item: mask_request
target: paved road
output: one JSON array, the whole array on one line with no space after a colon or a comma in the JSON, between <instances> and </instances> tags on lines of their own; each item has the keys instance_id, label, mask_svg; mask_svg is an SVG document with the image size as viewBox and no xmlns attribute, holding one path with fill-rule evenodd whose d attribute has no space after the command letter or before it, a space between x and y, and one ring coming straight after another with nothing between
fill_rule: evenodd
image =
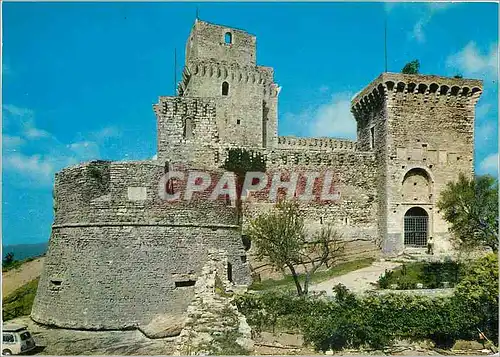
<instances>
[{"instance_id":1,"label":"paved road","mask_svg":"<svg viewBox=\"0 0 500 357\"><path fill-rule=\"evenodd\" d=\"M387 270L391 270L401 265L401 263L389 262L374 262L371 266L347 273L347 274L337 277L331 279L311 286L310 291L320 292L325 290L328 296L333 296L332 288L338 284L343 284L350 290L357 293L361 293L374 288L371 284L377 282L380 276Z\"/></svg>"}]
</instances>

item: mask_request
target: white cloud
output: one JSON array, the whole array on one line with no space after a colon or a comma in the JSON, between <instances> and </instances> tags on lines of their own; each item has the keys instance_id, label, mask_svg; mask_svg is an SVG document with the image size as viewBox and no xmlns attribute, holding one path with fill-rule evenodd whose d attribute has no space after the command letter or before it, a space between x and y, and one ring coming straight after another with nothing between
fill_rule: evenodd
<instances>
[{"instance_id":1,"label":"white cloud","mask_svg":"<svg viewBox=\"0 0 500 357\"><path fill-rule=\"evenodd\" d=\"M44 130L29 126L26 126L25 129L25 133L26 137L31 139L44 138L50 137L51 135L50 133Z\"/></svg>"},{"instance_id":2,"label":"white cloud","mask_svg":"<svg viewBox=\"0 0 500 357\"><path fill-rule=\"evenodd\" d=\"M451 5L451 3L435 2L430 2L425 4L425 8L424 13L420 18L415 24L410 35L410 37L414 38L417 42L422 43L426 42L425 28L437 12L445 10Z\"/></svg>"},{"instance_id":3,"label":"white cloud","mask_svg":"<svg viewBox=\"0 0 500 357\"><path fill-rule=\"evenodd\" d=\"M107 127L95 132L91 132L87 136L90 140L80 140L67 144L61 142L51 133L36 127L34 119L34 112L28 109L10 105L4 105L3 109L8 118L9 130L16 131L15 136L8 133L3 134L3 146L8 149L4 155L3 166L7 173L17 174L30 181L30 186L43 186L52 185L54 174L65 167L83 162L100 158L100 146L105 139L119 135L118 129ZM35 154L23 152L25 147L34 143L36 138Z\"/></svg>"},{"instance_id":4,"label":"white cloud","mask_svg":"<svg viewBox=\"0 0 500 357\"><path fill-rule=\"evenodd\" d=\"M3 165L5 169L22 175L31 180L36 180L38 184L43 186L52 183L53 176L58 167L57 162L54 158L45 158L40 155L25 155L21 153L13 153L4 156Z\"/></svg>"},{"instance_id":5,"label":"white cloud","mask_svg":"<svg viewBox=\"0 0 500 357\"><path fill-rule=\"evenodd\" d=\"M3 135L2 136L2 147L7 150L14 150L14 151L24 144L25 140L22 138L18 136L12 136L5 134Z\"/></svg>"},{"instance_id":6,"label":"white cloud","mask_svg":"<svg viewBox=\"0 0 500 357\"><path fill-rule=\"evenodd\" d=\"M121 133L117 128L113 127L106 127L96 132L92 133L96 140L103 140L114 137L117 137L121 135Z\"/></svg>"},{"instance_id":7,"label":"white cloud","mask_svg":"<svg viewBox=\"0 0 500 357\"><path fill-rule=\"evenodd\" d=\"M154 160L157 160L158 158L157 154L153 155L154 156L150 159Z\"/></svg>"},{"instance_id":8,"label":"white cloud","mask_svg":"<svg viewBox=\"0 0 500 357\"><path fill-rule=\"evenodd\" d=\"M462 72L466 76L475 76L479 75L483 77L488 77L493 76L495 79L498 75L498 44L494 43L490 45L489 51L482 53L478 48L475 42L471 41L459 52L448 57L446 62L448 67L449 67Z\"/></svg>"},{"instance_id":9,"label":"white cloud","mask_svg":"<svg viewBox=\"0 0 500 357\"><path fill-rule=\"evenodd\" d=\"M32 117L34 113L32 110L25 108L19 107L14 105L6 104L5 104L1 107L5 110L10 114L16 117L21 118L28 117Z\"/></svg>"},{"instance_id":10,"label":"white cloud","mask_svg":"<svg viewBox=\"0 0 500 357\"><path fill-rule=\"evenodd\" d=\"M492 106L491 103L482 102L476 106L476 119L479 121L483 118L492 110Z\"/></svg>"},{"instance_id":11,"label":"white cloud","mask_svg":"<svg viewBox=\"0 0 500 357\"><path fill-rule=\"evenodd\" d=\"M486 121L477 128L475 134L475 138L476 142L481 142L483 146L488 142L493 139L496 139L498 134L496 128L495 123L494 123L490 121Z\"/></svg>"},{"instance_id":12,"label":"white cloud","mask_svg":"<svg viewBox=\"0 0 500 357\"><path fill-rule=\"evenodd\" d=\"M430 21L430 17L426 18L423 18L418 21L414 26L412 32L412 37L416 39L417 41L421 43L425 42L425 37L424 28L426 24Z\"/></svg>"},{"instance_id":13,"label":"white cloud","mask_svg":"<svg viewBox=\"0 0 500 357\"><path fill-rule=\"evenodd\" d=\"M292 122L296 123L306 131L308 136L321 137L332 137L352 139L356 139L356 123L350 111L351 97L351 93L342 93L333 95L328 103L307 109L298 114L287 114L288 120Z\"/></svg>"},{"instance_id":14,"label":"white cloud","mask_svg":"<svg viewBox=\"0 0 500 357\"><path fill-rule=\"evenodd\" d=\"M486 174L490 174L496 176L498 175L498 163L499 157L498 153L493 153L495 154L491 154L481 161L479 168L480 173Z\"/></svg>"}]
</instances>

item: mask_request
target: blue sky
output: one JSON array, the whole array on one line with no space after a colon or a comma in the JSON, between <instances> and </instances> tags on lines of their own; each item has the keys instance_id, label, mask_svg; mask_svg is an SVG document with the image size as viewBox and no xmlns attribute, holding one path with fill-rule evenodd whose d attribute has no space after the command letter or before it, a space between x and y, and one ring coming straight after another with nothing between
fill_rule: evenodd
<instances>
[{"instance_id":1,"label":"blue sky","mask_svg":"<svg viewBox=\"0 0 500 357\"><path fill-rule=\"evenodd\" d=\"M419 58L423 74L453 75L460 73L466 77L484 79L484 93L477 108L475 165L478 173L496 173L498 157L498 93L497 89L498 9L496 3L403 3L395 4L371 3L7 3L2 4L3 21L2 90L3 244L37 243L48 240L52 221L52 188L54 172L66 166L93 159L131 160L152 158L156 149L156 124L152 106L160 95L172 95L174 86L174 47L178 54L178 79L182 69L184 46L198 7L201 19L244 29L257 36L257 64L275 67L275 80L282 88L279 101L279 134L303 136L323 135L354 138L355 125L349 112L349 99L384 70L383 19L388 17L388 70L396 73L409 61Z\"/></svg>"}]
</instances>

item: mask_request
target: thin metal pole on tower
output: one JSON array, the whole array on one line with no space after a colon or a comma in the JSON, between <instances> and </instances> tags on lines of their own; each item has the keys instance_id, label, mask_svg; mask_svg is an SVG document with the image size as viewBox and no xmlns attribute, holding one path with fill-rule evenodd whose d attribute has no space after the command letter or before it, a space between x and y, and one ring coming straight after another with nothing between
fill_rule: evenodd
<instances>
[{"instance_id":1,"label":"thin metal pole on tower","mask_svg":"<svg viewBox=\"0 0 500 357\"><path fill-rule=\"evenodd\" d=\"M198 21L199 17L199 9L200 8L196 7L196 18Z\"/></svg>"},{"instance_id":2,"label":"thin metal pole on tower","mask_svg":"<svg viewBox=\"0 0 500 357\"><path fill-rule=\"evenodd\" d=\"M177 95L177 81L176 77L177 73L176 74L177 68L176 50L176 48L174 48L174 95Z\"/></svg>"},{"instance_id":3,"label":"thin metal pole on tower","mask_svg":"<svg viewBox=\"0 0 500 357\"><path fill-rule=\"evenodd\" d=\"M385 72L389 71L388 70L387 61L387 15L385 15L384 20L384 54L385 68Z\"/></svg>"}]
</instances>

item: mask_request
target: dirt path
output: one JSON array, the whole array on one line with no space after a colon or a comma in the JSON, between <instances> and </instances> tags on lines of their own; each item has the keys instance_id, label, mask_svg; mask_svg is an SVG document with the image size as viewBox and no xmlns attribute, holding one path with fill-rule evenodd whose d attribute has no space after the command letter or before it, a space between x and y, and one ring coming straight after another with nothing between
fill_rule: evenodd
<instances>
[{"instance_id":1,"label":"dirt path","mask_svg":"<svg viewBox=\"0 0 500 357\"><path fill-rule=\"evenodd\" d=\"M11 270L2 274L2 298L4 298L18 288L32 280L40 276L44 261L44 257L22 264L19 268Z\"/></svg>"},{"instance_id":2,"label":"dirt path","mask_svg":"<svg viewBox=\"0 0 500 357\"><path fill-rule=\"evenodd\" d=\"M310 291L326 291L327 295L329 296L333 295L332 288L339 283L345 285L350 290L357 293L361 293L373 289L373 285L371 283L377 282L380 276L387 270L391 270L401 265L400 263L390 262L374 262L371 266L354 271L311 286Z\"/></svg>"}]
</instances>

